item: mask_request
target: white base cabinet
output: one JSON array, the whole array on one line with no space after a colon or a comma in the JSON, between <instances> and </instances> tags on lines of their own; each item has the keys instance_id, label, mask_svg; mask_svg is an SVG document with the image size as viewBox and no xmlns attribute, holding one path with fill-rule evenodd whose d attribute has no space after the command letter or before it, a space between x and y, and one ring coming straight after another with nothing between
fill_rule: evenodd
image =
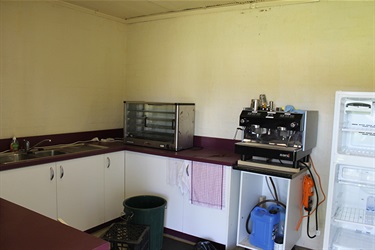
<instances>
[{"instance_id":1,"label":"white base cabinet","mask_svg":"<svg viewBox=\"0 0 375 250\"><path fill-rule=\"evenodd\" d=\"M98 155L59 162L56 163L58 175L57 178L57 199L58 217L65 221L69 225L80 230L86 230L96 226L104 222L104 182L103 173L102 156Z\"/></svg>"},{"instance_id":2,"label":"white base cabinet","mask_svg":"<svg viewBox=\"0 0 375 250\"><path fill-rule=\"evenodd\" d=\"M184 162L183 171L179 174L189 175L192 162L171 158L133 152L126 152L125 184L126 198L138 195L155 195L166 199L167 203L164 227L191 235L220 243L226 245L227 249L233 249L236 245L237 217L238 208L239 171L233 170L228 166L224 166L225 172L224 190L225 194L225 207L221 209L210 208L198 205L191 204L190 199L190 193L182 193L179 186L171 183L170 171L178 171L172 167L176 167L175 161Z\"/></svg>"},{"instance_id":3,"label":"white base cabinet","mask_svg":"<svg viewBox=\"0 0 375 250\"><path fill-rule=\"evenodd\" d=\"M237 221L238 209L238 200L240 172L231 168L230 166L223 166L224 170L223 192L225 201L223 203L224 205L222 209L213 208L192 204L189 199L190 198L185 196L183 220L183 232L190 235L205 239L225 245L227 250L235 248L236 244Z\"/></svg>"},{"instance_id":4,"label":"white base cabinet","mask_svg":"<svg viewBox=\"0 0 375 250\"><path fill-rule=\"evenodd\" d=\"M141 195L155 195L164 198L167 202L165 213L165 221L164 226L171 229L179 231L182 231L183 197L178 188L170 186L167 182L167 174L168 158L164 157L126 151L125 178L125 191L126 198Z\"/></svg>"},{"instance_id":5,"label":"white base cabinet","mask_svg":"<svg viewBox=\"0 0 375 250\"><path fill-rule=\"evenodd\" d=\"M300 216L300 206L302 199L303 174L301 174L292 179L278 177L242 171L241 173L239 209L238 218L238 226L237 245L244 248L251 249L260 249L249 243L249 235L246 229L248 216L252 209L259 201L259 196L266 196L267 199L273 199L273 198L267 186L266 178L270 177L274 180L280 201L286 205L284 236L284 245L283 249L287 250L291 250L300 237L301 233L301 227L297 232L296 229ZM250 232L252 227L248 226Z\"/></svg>"},{"instance_id":6,"label":"white base cabinet","mask_svg":"<svg viewBox=\"0 0 375 250\"><path fill-rule=\"evenodd\" d=\"M57 219L57 206L56 201L57 197L56 178L56 174L55 163L50 163L48 164L36 165L31 167L19 168L0 172L0 197L7 200L24 207L37 212L53 219Z\"/></svg>"},{"instance_id":7,"label":"white base cabinet","mask_svg":"<svg viewBox=\"0 0 375 250\"><path fill-rule=\"evenodd\" d=\"M106 222L117 218L121 216L123 209L123 201L125 196L124 185L124 177L125 169L124 171L125 158L124 160L125 154L122 150L119 152L110 153L104 155L104 194L105 200L104 205L105 215L104 219Z\"/></svg>"},{"instance_id":8,"label":"white base cabinet","mask_svg":"<svg viewBox=\"0 0 375 250\"><path fill-rule=\"evenodd\" d=\"M224 172L223 190L225 194L225 206L221 209L212 208L191 204L189 192L182 193L179 186L171 183L170 171L176 170L176 162L180 161L184 165L183 172L179 171L189 181L192 162L183 160L140 153L125 151L93 156L58 162L8 170L0 172L0 197L1 197L54 219L60 218L73 227L82 230L86 230L116 218L120 216L123 210L123 202L125 198L140 195L154 195L162 197L167 201L165 216L165 227L173 230L220 243L231 249L236 246L239 183L240 179L240 171L234 170L228 166L223 166Z\"/></svg>"},{"instance_id":9,"label":"white base cabinet","mask_svg":"<svg viewBox=\"0 0 375 250\"><path fill-rule=\"evenodd\" d=\"M81 230L86 230L121 216L122 204L124 197L124 151L106 154L80 158L53 163L38 165L10 170L0 171L0 197L10 201L54 219L61 219L74 228Z\"/></svg>"}]
</instances>

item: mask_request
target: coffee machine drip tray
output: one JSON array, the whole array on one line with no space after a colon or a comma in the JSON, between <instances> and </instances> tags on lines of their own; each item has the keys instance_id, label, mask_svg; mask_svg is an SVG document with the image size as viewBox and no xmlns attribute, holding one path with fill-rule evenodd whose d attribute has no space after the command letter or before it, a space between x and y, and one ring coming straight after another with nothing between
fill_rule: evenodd
<instances>
[{"instance_id":1,"label":"coffee machine drip tray","mask_svg":"<svg viewBox=\"0 0 375 250\"><path fill-rule=\"evenodd\" d=\"M301 148L289 147L274 145L257 143L249 142L239 142L235 144L235 152L241 155L241 162L238 163L246 166L250 164L256 166L260 165L257 163L263 163L266 165L274 165L281 168L280 170L289 172L300 168L299 161L303 161L307 162L312 149L306 150L302 150Z\"/></svg>"},{"instance_id":2,"label":"coffee machine drip tray","mask_svg":"<svg viewBox=\"0 0 375 250\"><path fill-rule=\"evenodd\" d=\"M301 150L301 147L297 147L286 146L286 144L278 143L272 143L266 144L255 142L248 141L245 139L244 141L236 143L236 145L252 148L256 147L257 148L261 148L267 150L280 150L292 152L299 150Z\"/></svg>"},{"instance_id":3,"label":"coffee machine drip tray","mask_svg":"<svg viewBox=\"0 0 375 250\"><path fill-rule=\"evenodd\" d=\"M238 170L251 172L255 173L264 174L275 176L292 179L301 173L306 169L301 166L297 168L291 167L289 165L289 167L284 164L278 163L277 162L273 160L270 162L265 161L261 160L256 160L246 161L238 160L237 163L233 168ZM310 164L305 162L306 166ZM300 165L302 164L301 162Z\"/></svg>"},{"instance_id":4,"label":"coffee machine drip tray","mask_svg":"<svg viewBox=\"0 0 375 250\"><path fill-rule=\"evenodd\" d=\"M293 178L299 174L303 169L303 165L307 165L309 160L309 151L304 151L300 149L289 147L273 146L273 145L245 142L239 142L235 144L236 152L241 154L241 158L233 168L238 170L271 175L286 178Z\"/></svg>"}]
</instances>

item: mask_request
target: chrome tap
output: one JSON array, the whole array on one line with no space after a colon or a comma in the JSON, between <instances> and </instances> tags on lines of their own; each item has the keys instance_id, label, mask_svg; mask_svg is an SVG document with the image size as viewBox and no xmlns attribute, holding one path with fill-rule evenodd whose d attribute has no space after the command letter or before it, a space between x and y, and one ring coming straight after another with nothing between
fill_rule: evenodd
<instances>
[{"instance_id":1,"label":"chrome tap","mask_svg":"<svg viewBox=\"0 0 375 250\"><path fill-rule=\"evenodd\" d=\"M25 142L25 151L26 153L31 151L32 149L45 142L51 142L51 139L45 139L35 144L34 146L30 147L30 142L28 140L24 140Z\"/></svg>"}]
</instances>

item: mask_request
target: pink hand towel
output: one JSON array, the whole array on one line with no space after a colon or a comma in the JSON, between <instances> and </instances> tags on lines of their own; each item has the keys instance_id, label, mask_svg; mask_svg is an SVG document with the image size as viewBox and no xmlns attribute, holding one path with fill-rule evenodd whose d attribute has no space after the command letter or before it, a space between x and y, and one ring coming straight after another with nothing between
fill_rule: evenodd
<instances>
[{"instance_id":1,"label":"pink hand towel","mask_svg":"<svg viewBox=\"0 0 375 250\"><path fill-rule=\"evenodd\" d=\"M224 167L221 165L207 163L197 162L193 162L192 166L191 187L191 203L193 204L205 206L212 208L223 209L225 205L225 194L224 190L225 184L225 174Z\"/></svg>"}]
</instances>

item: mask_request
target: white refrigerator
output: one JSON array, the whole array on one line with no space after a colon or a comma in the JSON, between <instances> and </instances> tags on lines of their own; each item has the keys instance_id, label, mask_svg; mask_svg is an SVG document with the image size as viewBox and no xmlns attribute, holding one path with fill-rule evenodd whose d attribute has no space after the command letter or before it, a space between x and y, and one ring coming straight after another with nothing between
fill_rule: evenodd
<instances>
[{"instance_id":1,"label":"white refrigerator","mask_svg":"<svg viewBox=\"0 0 375 250\"><path fill-rule=\"evenodd\" d=\"M375 92L346 92L338 91L336 94L331 155L327 211L326 215L324 239L324 249L338 249L375 250Z\"/></svg>"}]
</instances>

